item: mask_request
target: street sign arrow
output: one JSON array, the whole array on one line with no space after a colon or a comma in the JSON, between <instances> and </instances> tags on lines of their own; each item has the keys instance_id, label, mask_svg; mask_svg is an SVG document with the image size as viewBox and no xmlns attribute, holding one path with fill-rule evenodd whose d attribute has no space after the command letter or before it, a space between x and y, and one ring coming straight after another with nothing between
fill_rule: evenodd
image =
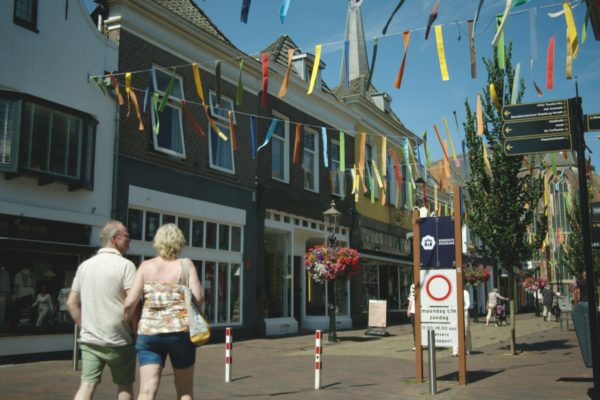
<instances>
[{"instance_id":1,"label":"street sign arrow","mask_svg":"<svg viewBox=\"0 0 600 400\"><path fill-rule=\"evenodd\" d=\"M537 119L544 119L562 116L564 117L568 117L569 111L569 104L568 100L557 100L555 101L537 103L529 103L506 105L502 108L502 117L504 121L526 120Z\"/></svg>"},{"instance_id":2,"label":"street sign arrow","mask_svg":"<svg viewBox=\"0 0 600 400\"><path fill-rule=\"evenodd\" d=\"M587 124L586 129L588 131L595 131L600 130L600 114L590 114L586 116L586 120Z\"/></svg>"},{"instance_id":3,"label":"street sign arrow","mask_svg":"<svg viewBox=\"0 0 600 400\"><path fill-rule=\"evenodd\" d=\"M564 151L572 150L571 135L566 135L551 136L535 137L513 138L504 140L504 150L506 155L511 156L540 153Z\"/></svg>"},{"instance_id":4,"label":"street sign arrow","mask_svg":"<svg viewBox=\"0 0 600 400\"><path fill-rule=\"evenodd\" d=\"M571 128L569 118L567 117L555 117L557 118L541 119L524 121L506 122L503 125L503 133L506 138L532 136L552 135L565 134L569 133Z\"/></svg>"}]
</instances>

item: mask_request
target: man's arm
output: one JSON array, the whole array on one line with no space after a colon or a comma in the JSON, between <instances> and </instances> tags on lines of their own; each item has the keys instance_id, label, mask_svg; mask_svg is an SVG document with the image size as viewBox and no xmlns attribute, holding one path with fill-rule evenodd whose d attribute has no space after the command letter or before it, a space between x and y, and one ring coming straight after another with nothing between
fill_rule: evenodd
<instances>
[{"instance_id":1,"label":"man's arm","mask_svg":"<svg viewBox=\"0 0 600 400\"><path fill-rule=\"evenodd\" d=\"M77 325L81 326L81 310L80 293L71 289L67 302L67 306L71 317Z\"/></svg>"}]
</instances>

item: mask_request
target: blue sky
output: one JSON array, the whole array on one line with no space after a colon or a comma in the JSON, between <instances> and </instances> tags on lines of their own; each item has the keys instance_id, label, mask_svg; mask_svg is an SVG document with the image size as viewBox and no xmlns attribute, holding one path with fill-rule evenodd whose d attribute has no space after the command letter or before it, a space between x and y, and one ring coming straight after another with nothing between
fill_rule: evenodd
<instances>
[{"instance_id":1,"label":"blue sky","mask_svg":"<svg viewBox=\"0 0 600 400\"><path fill-rule=\"evenodd\" d=\"M450 79L444 82L441 78L434 32L425 40L425 27L435 0L407 0L393 20L385 36L381 36L382 28L398 1L394 0L364 0L361 7L368 52L370 57L374 37L379 36L379 47L373 81L378 90L387 92L393 98L392 107L408 129L419 135L427 129L432 159L440 159L442 152L433 132L433 124L437 125L444 136L442 117L447 119L458 152L463 134L462 124L465 114L465 98L474 107L477 93L486 85L486 72L480 57L490 57L493 53L491 42L494 35L494 20L496 15L502 13L506 2L502 0L486 0L482 8L476 31L478 79L471 79L466 21L474 17L478 0L441 0L436 24L442 24L445 49ZM315 45L323 44L322 60L327 64L322 76L329 86L337 86L339 79L348 0L292 0L284 24L279 21L280 0L254 0L251 4L247 25L240 22L241 0L196 0L198 4L218 27L238 48L249 54L257 54L282 34L287 34L300 46L302 51L314 52ZM505 41L513 43L513 66L521 62L521 78L525 79L526 91L522 102L535 102L575 97L575 80L567 80L565 74L565 58L566 48L564 16L552 18L547 15L562 10L562 1L532 0L526 4L513 9L505 27ZM588 25L588 36L573 64L573 75L577 77L584 113L600 113L600 42L594 40L592 29ZM402 31L411 30L411 36L402 88L396 90L393 85L403 54ZM554 90L546 90L546 58L548 42L551 36L555 36ZM537 56L532 74L529 67L531 55L529 9L536 9ZM592 152L592 162L600 171L600 141L596 137L600 132L586 133L585 139ZM580 41L586 6L573 0L573 11ZM533 86L532 76L543 91L543 97L538 97ZM460 130L456 129L452 111L457 111Z\"/></svg>"}]
</instances>

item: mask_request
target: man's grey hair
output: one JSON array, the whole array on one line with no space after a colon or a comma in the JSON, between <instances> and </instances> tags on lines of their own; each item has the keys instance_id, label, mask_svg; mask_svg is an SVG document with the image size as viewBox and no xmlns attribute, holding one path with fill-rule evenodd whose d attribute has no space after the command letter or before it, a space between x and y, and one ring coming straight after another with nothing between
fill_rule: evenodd
<instances>
[{"instance_id":1,"label":"man's grey hair","mask_svg":"<svg viewBox=\"0 0 600 400\"><path fill-rule=\"evenodd\" d=\"M112 238L116 236L119 232L119 225L123 225L121 221L116 220L112 220L107 222L100 232L101 246L106 247L110 243Z\"/></svg>"}]
</instances>

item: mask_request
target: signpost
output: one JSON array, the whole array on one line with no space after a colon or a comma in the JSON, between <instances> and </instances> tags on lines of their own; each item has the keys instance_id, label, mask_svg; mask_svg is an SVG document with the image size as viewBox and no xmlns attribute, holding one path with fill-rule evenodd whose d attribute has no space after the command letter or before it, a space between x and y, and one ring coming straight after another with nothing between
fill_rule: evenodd
<instances>
[{"instance_id":1,"label":"signpost","mask_svg":"<svg viewBox=\"0 0 600 400\"><path fill-rule=\"evenodd\" d=\"M591 114L586 116L586 131L596 131L600 130L600 114Z\"/></svg>"},{"instance_id":2,"label":"signpost","mask_svg":"<svg viewBox=\"0 0 600 400\"><path fill-rule=\"evenodd\" d=\"M570 150L573 148L572 138L573 99L542 102L507 105L502 108L501 115L504 122L502 130L505 139L504 144L505 154L509 156Z\"/></svg>"},{"instance_id":3,"label":"signpost","mask_svg":"<svg viewBox=\"0 0 600 400\"><path fill-rule=\"evenodd\" d=\"M457 346L458 342L457 282L455 269L449 269L439 269L421 270L421 331L422 345L427 346L427 334L428 330L435 330L435 343L436 347L450 347Z\"/></svg>"},{"instance_id":4,"label":"signpost","mask_svg":"<svg viewBox=\"0 0 600 400\"><path fill-rule=\"evenodd\" d=\"M592 249L600 249L600 202L590 202L591 214L591 225L592 223L591 231Z\"/></svg>"}]
</instances>

